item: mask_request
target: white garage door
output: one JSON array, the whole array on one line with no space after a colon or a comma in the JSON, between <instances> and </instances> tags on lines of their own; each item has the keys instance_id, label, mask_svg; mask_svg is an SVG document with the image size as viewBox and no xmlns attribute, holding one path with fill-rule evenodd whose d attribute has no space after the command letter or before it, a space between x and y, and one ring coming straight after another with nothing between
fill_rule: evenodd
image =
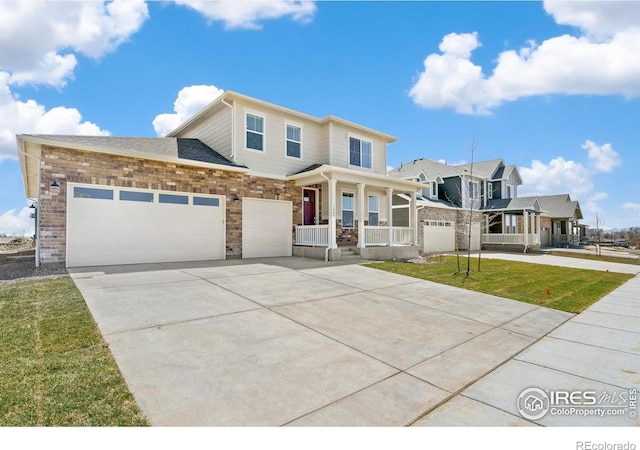
<instances>
[{"instance_id":1,"label":"white garage door","mask_svg":"<svg viewBox=\"0 0 640 450\"><path fill-rule=\"evenodd\" d=\"M453 222L443 221L427 221L423 229L424 237L424 253L438 253L455 251L455 228Z\"/></svg>"},{"instance_id":2,"label":"white garage door","mask_svg":"<svg viewBox=\"0 0 640 450\"><path fill-rule=\"evenodd\" d=\"M288 201L282 201L245 198L242 201L242 258L292 256L292 203Z\"/></svg>"},{"instance_id":3,"label":"white garage door","mask_svg":"<svg viewBox=\"0 0 640 450\"><path fill-rule=\"evenodd\" d=\"M164 191L144 190L106 186L69 184L67 198L67 267L159 262L225 259L225 197L218 196Z\"/></svg>"}]
</instances>

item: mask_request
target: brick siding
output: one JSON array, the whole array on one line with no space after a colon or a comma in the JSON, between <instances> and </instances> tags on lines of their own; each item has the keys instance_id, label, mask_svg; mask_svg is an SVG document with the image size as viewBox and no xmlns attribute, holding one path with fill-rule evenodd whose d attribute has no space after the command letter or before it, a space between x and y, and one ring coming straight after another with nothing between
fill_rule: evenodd
<instances>
[{"instance_id":1,"label":"brick siding","mask_svg":"<svg viewBox=\"0 0 640 450\"><path fill-rule=\"evenodd\" d=\"M259 177L216 169L160 162L131 157L117 156L43 145L42 152L40 223L40 254L42 263L64 262L66 257L66 206L67 182L135 188L196 193L226 196L226 255L232 257L242 255L242 201L236 203L232 201L236 193L241 200L245 197L292 201L294 221L302 217L302 189L293 182ZM60 188L49 188L52 181L60 183ZM291 231L294 236L294 227L292 222Z\"/></svg>"}]
</instances>

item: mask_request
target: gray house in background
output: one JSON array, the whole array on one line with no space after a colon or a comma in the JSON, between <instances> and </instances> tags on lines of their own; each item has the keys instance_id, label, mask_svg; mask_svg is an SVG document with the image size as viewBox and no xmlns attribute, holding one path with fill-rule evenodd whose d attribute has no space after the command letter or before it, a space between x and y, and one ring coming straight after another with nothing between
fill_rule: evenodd
<instances>
[{"instance_id":1,"label":"gray house in background","mask_svg":"<svg viewBox=\"0 0 640 450\"><path fill-rule=\"evenodd\" d=\"M421 226L418 242L421 251L426 253L454 251L457 243L459 250L468 248L467 229L471 221L471 249L526 251L542 247L578 244L585 235L586 227L578 222L583 218L578 201L571 200L568 194L545 196L517 197L518 188L523 182L515 165L506 165L502 159L477 162L473 164L451 165L421 157L388 172L390 176L421 183L424 187L417 192L418 221ZM395 195L393 202L393 223L409 226L410 198L408 194Z\"/></svg>"}]
</instances>

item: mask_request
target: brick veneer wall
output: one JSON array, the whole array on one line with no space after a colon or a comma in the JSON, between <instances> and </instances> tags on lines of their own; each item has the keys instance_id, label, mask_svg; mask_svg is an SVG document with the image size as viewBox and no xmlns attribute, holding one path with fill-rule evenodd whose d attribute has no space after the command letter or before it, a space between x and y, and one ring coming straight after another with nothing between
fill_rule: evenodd
<instances>
[{"instance_id":1,"label":"brick veneer wall","mask_svg":"<svg viewBox=\"0 0 640 450\"><path fill-rule=\"evenodd\" d=\"M67 186L68 182L136 188L188 192L226 196L226 255L232 257L242 254L242 202L233 203L232 199L236 193L241 200L245 197L292 201L294 221L301 217L302 191L294 182L250 176L245 174L215 169L160 162L138 158L118 156L49 146L43 146L42 151L40 223L40 255L42 263L64 262L66 255L66 204ZM50 183L55 180L61 185L58 189L50 189ZM295 242L294 227L292 223L291 232Z\"/></svg>"}]
</instances>

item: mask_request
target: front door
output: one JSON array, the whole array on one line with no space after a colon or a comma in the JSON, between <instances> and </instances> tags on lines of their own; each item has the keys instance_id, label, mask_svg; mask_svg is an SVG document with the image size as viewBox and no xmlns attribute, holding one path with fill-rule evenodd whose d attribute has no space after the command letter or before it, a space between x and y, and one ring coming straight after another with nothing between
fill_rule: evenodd
<instances>
[{"instance_id":1,"label":"front door","mask_svg":"<svg viewBox=\"0 0 640 450\"><path fill-rule=\"evenodd\" d=\"M303 189L303 225L316 225L316 191L311 189Z\"/></svg>"}]
</instances>

